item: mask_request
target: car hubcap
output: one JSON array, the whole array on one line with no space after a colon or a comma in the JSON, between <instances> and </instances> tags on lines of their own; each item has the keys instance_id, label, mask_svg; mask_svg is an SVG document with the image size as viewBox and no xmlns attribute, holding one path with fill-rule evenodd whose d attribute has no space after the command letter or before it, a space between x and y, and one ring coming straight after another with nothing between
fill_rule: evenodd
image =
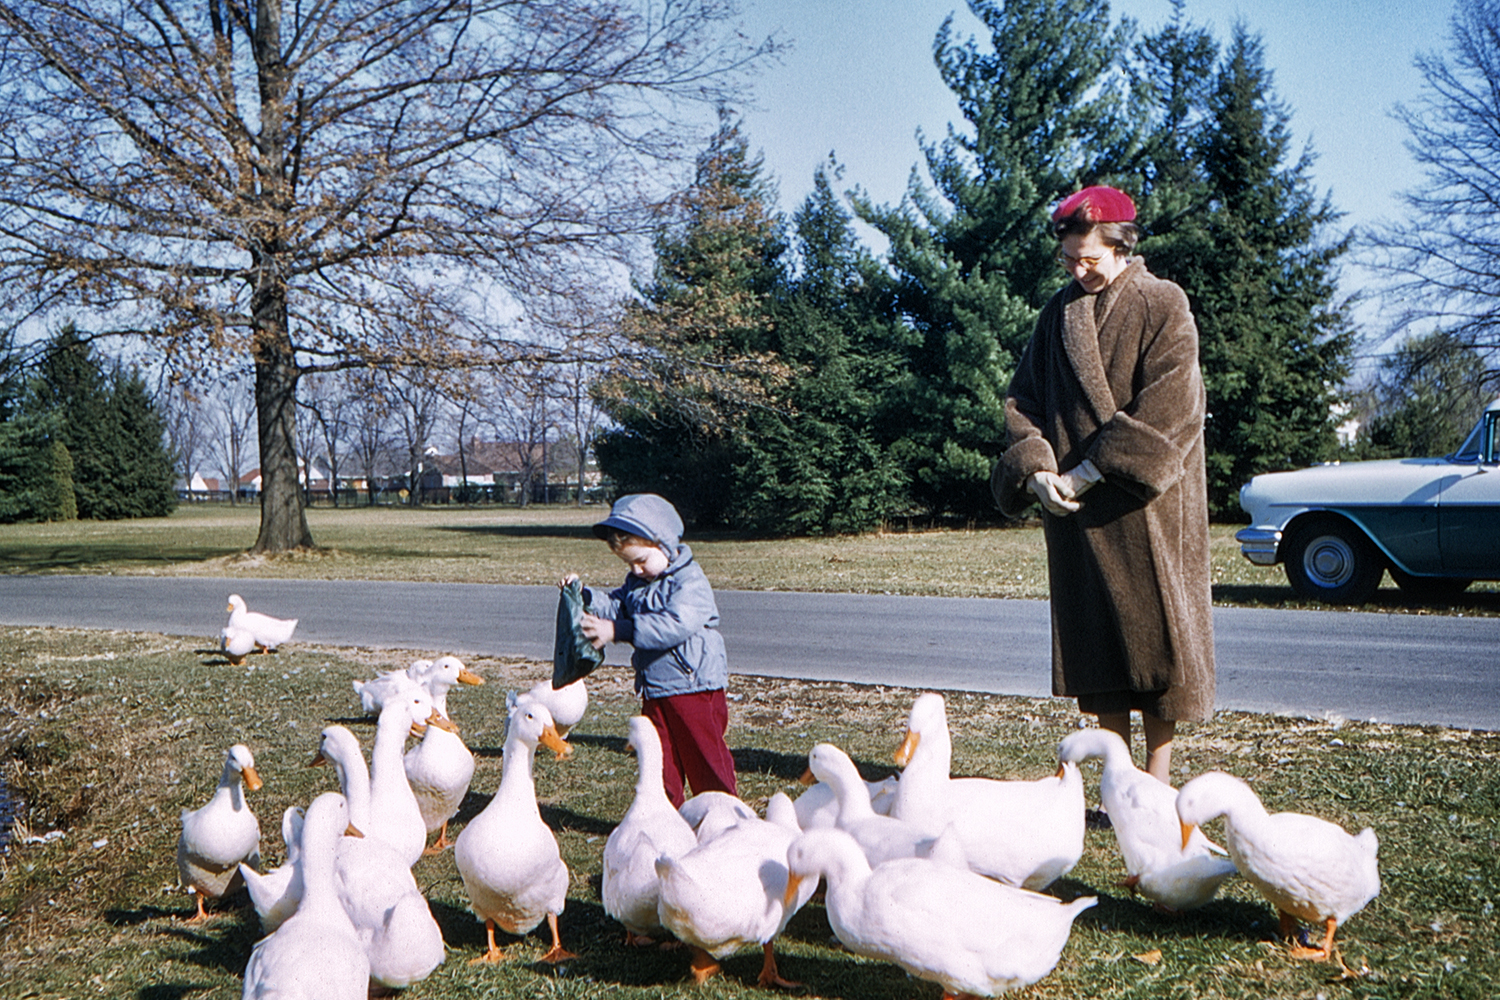
<instances>
[{"instance_id":1,"label":"car hubcap","mask_svg":"<svg viewBox=\"0 0 1500 1000\"><path fill-rule=\"evenodd\" d=\"M1346 584L1353 576L1355 564L1355 554L1345 540L1336 537L1325 536L1314 540L1307 548L1304 557L1304 567L1309 578L1321 587L1335 588Z\"/></svg>"}]
</instances>

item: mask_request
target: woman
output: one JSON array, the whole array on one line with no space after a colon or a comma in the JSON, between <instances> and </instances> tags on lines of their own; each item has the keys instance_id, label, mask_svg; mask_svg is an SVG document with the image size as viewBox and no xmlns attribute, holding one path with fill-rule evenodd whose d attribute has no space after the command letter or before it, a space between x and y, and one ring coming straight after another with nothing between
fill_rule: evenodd
<instances>
[{"instance_id":1,"label":"woman","mask_svg":"<svg viewBox=\"0 0 1500 1000\"><path fill-rule=\"evenodd\" d=\"M1140 234L1130 196L1111 187L1089 187L1064 200L1051 216L1061 264L1074 278L1046 304L1008 390L1006 406L1007 448L994 471L992 489L1003 512L1016 517L1035 499L1044 509L1052 614L1054 694L1078 698L1079 708L1130 742L1132 710L1141 712L1149 773L1168 784L1176 721L1202 721L1213 715L1214 671L1203 428L1206 401L1197 355L1197 331L1184 293L1176 284L1154 277L1132 252Z\"/></svg>"}]
</instances>

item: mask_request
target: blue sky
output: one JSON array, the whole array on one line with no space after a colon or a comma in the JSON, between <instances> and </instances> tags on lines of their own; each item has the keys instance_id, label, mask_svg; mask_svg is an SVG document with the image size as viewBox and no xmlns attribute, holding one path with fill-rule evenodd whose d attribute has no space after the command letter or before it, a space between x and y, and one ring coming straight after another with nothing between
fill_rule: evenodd
<instances>
[{"instance_id":1,"label":"blue sky","mask_svg":"<svg viewBox=\"0 0 1500 1000\"><path fill-rule=\"evenodd\" d=\"M749 140L780 184L782 209L794 210L810 188L814 168L833 150L847 167L843 186L863 186L882 204L900 199L911 167L921 160L915 134L919 126L930 140L942 137L949 122L962 124L955 101L931 63L931 42L944 17L952 11L961 36L978 35L983 45L989 37L961 0L743 0L743 25L752 36L778 31L796 44L781 65L769 67L756 82L757 106L744 115ZM1397 194L1422 180L1404 146L1405 130L1388 116L1392 105L1418 97L1421 78L1411 64L1416 53L1445 51L1452 0L1188 0L1186 15L1225 43L1237 18L1262 38L1267 65L1274 74L1277 96L1290 111L1293 136L1318 154L1312 175L1320 192L1329 192L1350 226L1399 216ZM1148 32L1168 22L1171 12L1170 0L1117 0L1109 6L1114 17L1131 16Z\"/></svg>"}]
</instances>

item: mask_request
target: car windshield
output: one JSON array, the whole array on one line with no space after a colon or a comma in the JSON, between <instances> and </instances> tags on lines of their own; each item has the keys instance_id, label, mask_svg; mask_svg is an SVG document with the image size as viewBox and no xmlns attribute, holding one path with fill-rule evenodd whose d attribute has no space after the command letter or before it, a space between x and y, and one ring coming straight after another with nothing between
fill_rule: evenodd
<instances>
[{"instance_id":1,"label":"car windshield","mask_svg":"<svg viewBox=\"0 0 1500 1000\"><path fill-rule=\"evenodd\" d=\"M1483 414L1480 419L1459 449L1449 457L1452 461L1462 463L1472 463L1479 462L1484 445L1484 433L1486 421Z\"/></svg>"}]
</instances>

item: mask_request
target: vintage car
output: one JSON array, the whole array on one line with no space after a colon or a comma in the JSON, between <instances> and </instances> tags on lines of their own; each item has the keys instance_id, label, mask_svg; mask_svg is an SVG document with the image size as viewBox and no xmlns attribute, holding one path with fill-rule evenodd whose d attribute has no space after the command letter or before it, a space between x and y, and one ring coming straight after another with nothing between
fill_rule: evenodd
<instances>
[{"instance_id":1,"label":"vintage car","mask_svg":"<svg viewBox=\"0 0 1500 1000\"><path fill-rule=\"evenodd\" d=\"M1243 554L1258 566L1282 563L1292 588L1305 598L1340 604L1364 603L1374 595L1387 569L1402 591L1420 598L1454 597L1476 579L1500 580L1500 402L1498 398L1485 409L1473 431L1457 451L1445 457L1334 463L1301 470L1257 475L1240 490L1240 504L1251 516L1251 526L1236 533Z\"/></svg>"}]
</instances>

